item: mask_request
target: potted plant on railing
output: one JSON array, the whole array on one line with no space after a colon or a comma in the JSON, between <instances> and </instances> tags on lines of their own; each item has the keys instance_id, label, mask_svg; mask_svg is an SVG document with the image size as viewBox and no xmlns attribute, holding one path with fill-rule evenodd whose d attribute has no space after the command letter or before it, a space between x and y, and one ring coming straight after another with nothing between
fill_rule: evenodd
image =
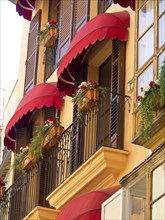
<instances>
[{"instance_id":1,"label":"potted plant on railing","mask_svg":"<svg viewBox=\"0 0 165 220\"><path fill-rule=\"evenodd\" d=\"M153 120L155 115L155 112L159 110L164 107L165 103L165 65L163 65L161 69L159 80L155 81L151 81L147 87L145 88L141 88L141 92L142 92L141 96L138 96L137 99L140 102L139 107L141 115L141 119L140 138L144 141L149 141L151 136L151 132Z\"/></svg>"},{"instance_id":2,"label":"potted plant on railing","mask_svg":"<svg viewBox=\"0 0 165 220\"><path fill-rule=\"evenodd\" d=\"M41 45L41 43L44 47L48 47L52 46L57 39L58 37L58 27L57 23L53 20L50 21L43 25L43 31L42 29L39 33L39 45Z\"/></svg>"},{"instance_id":3,"label":"potted plant on railing","mask_svg":"<svg viewBox=\"0 0 165 220\"><path fill-rule=\"evenodd\" d=\"M55 146L55 145L58 141L64 129L65 128L60 125L60 121L57 119L53 119L49 118L45 121L44 125L38 126L35 129L35 134L31 141L31 146L32 144L30 151L32 154L33 160L38 161L40 157L41 158L43 157L42 152L42 150L43 148L48 150L49 149Z\"/></svg>"},{"instance_id":4,"label":"potted plant on railing","mask_svg":"<svg viewBox=\"0 0 165 220\"><path fill-rule=\"evenodd\" d=\"M50 149L51 147L55 146L55 145L58 141L63 132L64 129L65 128L60 125L60 121L57 119L52 119L50 118L46 120L43 128L44 133L43 138L43 142L42 147L46 149Z\"/></svg>"},{"instance_id":5,"label":"potted plant on railing","mask_svg":"<svg viewBox=\"0 0 165 220\"><path fill-rule=\"evenodd\" d=\"M32 145L28 143L25 147L23 145L20 149L20 153L16 154L15 163L15 168L18 170L27 170L31 169L34 164L32 160L32 155L30 151L31 146Z\"/></svg>"},{"instance_id":6,"label":"potted plant on railing","mask_svg":"<svg viewBox=\"0 0 165 220\"><path fill-rule=\"evenodd\" d=\"M75 103L78 105L80 111L82 112L86 112L90 110L95 104L99 99L99 95L105 95L107 91L107 89L99 86L96 82L90 80L90 81L80 83L82 84L78 86L78 88L73 96L74 98Z\"/></svg>"},{"instance_id":7,"label":"potted plant on railing","mask_svg":"<svg viewBox=\"0 0 165 220\"><path fill-rule=\"evenodd\" d=\"M4 181L0 178L0 200L2 200L5 194L5 185Z\"/></svg>"}]
</instances>

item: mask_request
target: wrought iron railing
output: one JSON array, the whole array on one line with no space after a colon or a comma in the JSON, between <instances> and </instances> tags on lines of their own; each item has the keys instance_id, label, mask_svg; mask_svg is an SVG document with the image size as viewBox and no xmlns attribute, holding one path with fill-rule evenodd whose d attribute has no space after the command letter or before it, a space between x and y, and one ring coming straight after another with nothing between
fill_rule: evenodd
<instances>
[{"instance_id":1,"label":"wrought iron railing","mask_svg":"<svg viewBox=\"0 0 165 220\"><path fill-rule=\"evenodd\" d=\"M115 144L123 142L116 139L123 137L120 134L118 138L119 123L117 119L123 120L119 114L121 109L121 113L123 116L124 108L124 102L130 97L128 97L110 92L104 98L100 98L99 102L89 111L87 113L83 113L79 119L75 118L73 123L64 131L58 143L55 147L48 151L44 150L44 158L36 164L34 168L27 172L17 179L11 187L7 190L4 198L0 205L0 216L3 216L3 220L20 220L24 217L37 206L44 206L48 207L48 202L46 202L46 197L63 182L79 167L86 161L102 146L116 147L123 148ZM121 120L119 124L123 124Z\"/></svg>"},{"instance_id":2,"label":"wrought iron railing","mask_svg":"<svg viewBox=\"0 0 165 220\"><path fill-rule=\"evenodd\" d=\"M1 218L0 219L7 220L21 220L31 211L37 206L48 206L48 204L45 199L46 198L46 194L44 182L45 172L44 163L45 162L41 161L35 165L31 170L23 174L14 182L12 186L7 189L3 198L0 202L0 214Z\"/></svg>"}]
</instances>

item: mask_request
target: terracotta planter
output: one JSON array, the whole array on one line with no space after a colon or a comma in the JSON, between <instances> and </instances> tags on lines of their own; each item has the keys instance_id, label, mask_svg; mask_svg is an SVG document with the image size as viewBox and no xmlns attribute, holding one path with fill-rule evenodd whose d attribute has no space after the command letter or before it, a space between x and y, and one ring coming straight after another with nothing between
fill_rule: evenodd
<instances>
[{"instance_id":1,"label":"terracotta planter","mask_svg":"<svg viewBox=\"0 0 165 220\"><path fill-rule=\"evenodd\" d=\"M25 156L25 157L22 163L22 169L24 170L28 170L32 168L34 164L32 161L32 156L30 152L26 155Z\"/></svg>"},{"instance_id":2,"label":"terracotta planter","mask_svg":"<svg viewBox=\"0 0 165 220\"><path fill-rule=\"evenodd\" d=\"M5 187L4 186L0 186L0 199L2 199L4 197L5 193Z\"/></svg>"},{"instance_id":3,"label":"terracotta planter","mask_svg":"<svg viewBox=\"0 0 165 220\"><path fill-rule=\"evenodd\" d=\"M78 105L80 110L80 111L85 112L89 111L90 109L91 108L92 108L99 99L99 91L96 89L89 89L85 94L83 99L83 103L80 105Z\"/></svg>"},{"instance_id":4,"label":"terracotta planter","mask_svg":"<svg viewBox=\"0 0 165 220\"><path fill-rule=\"evenodd\" d=\"M43 146L43 148L48 150L49 149L55 146L57 143L59 139L63 132L64 128L65 127L59 126L52 126L46 133L44 137L42 148Z\"/></svg>"},{"instance_id":5,"label":"terracotta planter","mask_svg":"<svg viewBox=\"0 0 165 220\"><path fill-rule=\"evenodd\" d=\"M50 27L49 32L44 38L42 42L42 45L45 47L51 47L56 40L58 36L57 33L57 29L55 28L51 28Z\"/></svg>"},{"instance_id":6,"label":"terracotta planter","mask_svg":"<svg viewBox=\"0 0 165 220\"><path fill-rule=\"evenodd\" d=\"M50 36L56 36L57 35L56 31L57 33L57 29L52 27L52 28L49 29L49 32Z\"/></svg>"}]
</instances>

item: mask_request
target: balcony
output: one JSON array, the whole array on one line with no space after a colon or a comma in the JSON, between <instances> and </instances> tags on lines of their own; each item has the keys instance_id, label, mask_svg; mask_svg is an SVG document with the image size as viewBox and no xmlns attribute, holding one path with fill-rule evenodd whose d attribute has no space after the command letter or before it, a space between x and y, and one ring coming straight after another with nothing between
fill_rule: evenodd
<instances>
[{"instance_id":1,"label":"balcony","mask_svg":"<svg viewBox=\"0 0 165 220\"><path fill-rule=\"evenodd\" d=\"M124 168L127 162L128 152L124 151L122 147L123 139L122 120L121 120L124 108L125 96L110 93L105 97L100 99L98 103L87 113L83 113L80 120L75 119L75 120L63 133L57 145L49 151L43 151L44 158L35 165L35 167L18 178L10 188L6 192L4 200L0 203L2 216L8 215L12 220L27 219L34 219L34 216L40 219L40 215L44 216L46 212L51 213L54 217L61 208L72 198L86 192L97 189L106 188L110 185L114 184L118 175ZM56 210L51 208L50 207L56 208Z\"/></svg>"}]
</instances>

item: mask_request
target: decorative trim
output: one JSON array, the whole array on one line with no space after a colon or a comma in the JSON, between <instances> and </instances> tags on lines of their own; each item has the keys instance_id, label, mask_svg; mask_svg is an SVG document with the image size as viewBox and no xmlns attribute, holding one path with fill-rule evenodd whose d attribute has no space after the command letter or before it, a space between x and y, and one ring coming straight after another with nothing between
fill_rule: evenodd
<instances>
[{"instance_id":1,"label":"decorative trim","mask_svg":"<svg viewBox=\"0 0 165 220\"><path fill-rule=\"evenodd\" d=\"M36 219L39 220L48 219L49 216L49 220L55 220L59 212L59 210L56 210L48 208L38 206L34 208L23 220L32 220Z\"/></svg>"},{"instance_id":2,"label":"decorative trim","mask_svg":"<svg viewBox=\"0 0 165 220\"><path fill-rule=\"evenodd\" d=\"M121 171L125 168L127 162L127 158L129 153L126 151L113 148L109 148L103 146L77 170L57 188L46 198L49 202L49 204L57 209L60 209L73 198L90 191L97 190L105 188L112 186L115 182L117 177Z\"/></svg>"}]
</instances>

